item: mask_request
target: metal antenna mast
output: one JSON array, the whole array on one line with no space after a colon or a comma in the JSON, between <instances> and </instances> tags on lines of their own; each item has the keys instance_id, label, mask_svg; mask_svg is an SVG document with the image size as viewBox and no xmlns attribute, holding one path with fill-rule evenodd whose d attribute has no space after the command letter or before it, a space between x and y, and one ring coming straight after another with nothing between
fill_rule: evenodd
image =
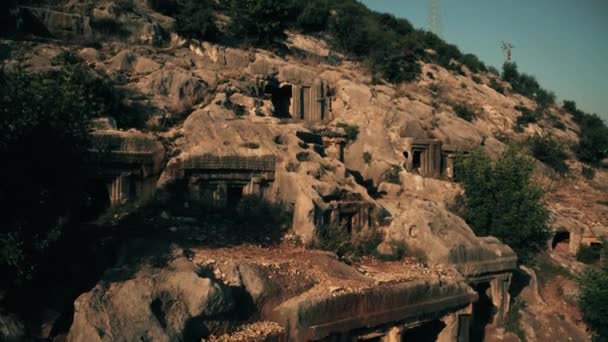
<instances>
[{"instance_id":1,"label":"metal antenna mast","mask_svg":"<svg viewBox=\"0 0 608 342\"><path fill-rule=\"evenodd\" d=\"M508 41L503 41L501 47L503 51L504 55L504 59L505 63L511 63L512 59L512 49L515 47Z\"/></svg>"},{"instance_id":2,"label":"metal antenna mast","mask_svg":"<svg viewBox=\"0 0 608 342\"><path fill-rule=\"evenodd\" d=\"M430 31L434 33L436 35L440 37L441 35L441 5L440 0L430 0Z\"/></svg>"}]
</instances>

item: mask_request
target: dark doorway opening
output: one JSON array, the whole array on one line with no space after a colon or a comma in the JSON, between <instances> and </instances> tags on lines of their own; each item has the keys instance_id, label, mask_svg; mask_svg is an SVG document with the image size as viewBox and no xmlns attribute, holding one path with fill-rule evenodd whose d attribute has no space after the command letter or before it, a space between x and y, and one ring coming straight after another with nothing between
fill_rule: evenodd
<instances>
[{"instance_id":1,"label":"dark doorway opening","mask_svg":"<svg viewBox=\"0 0 608 342\"><path fill-rule=\"evenodd\" d=\"M138 197L138 192L137 185L134 179L133 178L135 177L129 177L128 181L129 189L129 199L134 199Z\"/></svg>"},{"instance_id":2,"label":"dark doorway opening","mask_svg":"<svg viewBox=\"0 0 608 342\"><path fill-rule=\"evenodd\" d=\"M226 205L227 209L232 210L236 209L237 206L243 196L243 186L235 185L229 185L227 189L227 194Z\"/></svg>"},{"instance_id":3,"label":"dark doorway opening","mask_svg":"<svg viewBox=\"0 0 608 342\"><path fill-rule=\"evenodd\" d=\"M274 116L281 118L291 118L292 116L290 110L291 105L292 89L292 85L284 85L280 87L274 87L272 90L272 98L271 100L274 107Z\"/></svg>"},{"instance_id":4,"label":"dark doorway opening","mask_svg":"<svg viewBox=\"0 0 608 342\"><path fill-rule=\"evenodd\" d=\"M439 320L434 320L413 328L405 331L402 336L402 341L409 341L432 342L436 341L439 335L446 325Z\"/></svg>"},{"instance_id":5,"label":"dark doorway opening","mask_svg":"<svg viewBox=\"0 0 608 342\"><path fill-rule=\"evenodd\" d=\"M473 304L473 313L471 325L470 338L471 342L483 342L485 337L485 327L491 323L495 314L495 308L490 298L487 293L490 287L490 282L485 282L476 285L473 287L479 296L478 301Z\"/></svg>"},{"instance_id":6,"label":"dark doorway opening","mask_svg":"<svg viewBox=\"0 0 608 342\"><path fill-rule=\"evenodd\" d=\"M110 208L111 204L110 197L108 190L107 182L102 179L98 179L94 180L91 180L86 183L84 204L81 212L82 214L82 219L86 221L96 219L100 215Z\"/></svg>"},{"instance_id":7,"label":"dark doorway opening","mask_svg":"<svg viewBox=\"0 0 608 342\"><path fill-rule=\"evenodd\" d=\"M353 232L353 225L352 223L354 215L352 214L348 214L340 213L340 225L342 229L344 229L350 236Z\"/></svg>"},{"instance_id":8,"label":"dark doorway opening","mask_svg":"<svg viewBox=\"0 0 608 342\"><path fill-rule=\"evenodd\" d=\"M413 154L413 159L412 166L413 170L419 170L421 166L421 156L422 152L420 151L414 151Z\"/></svg>"},{"instance_id":9,"label":"dark doorway opening","mask_svg":"<svg viewBox=\"0 0 608 342\"><path fill-rule=\"evenodd\" d=\"M570 232L566 231L559 231L561 232L556 232L552 242L552 249L554 249L560 244L562 244L569 245L570 237Z\"/></svg>"}]
</instances>

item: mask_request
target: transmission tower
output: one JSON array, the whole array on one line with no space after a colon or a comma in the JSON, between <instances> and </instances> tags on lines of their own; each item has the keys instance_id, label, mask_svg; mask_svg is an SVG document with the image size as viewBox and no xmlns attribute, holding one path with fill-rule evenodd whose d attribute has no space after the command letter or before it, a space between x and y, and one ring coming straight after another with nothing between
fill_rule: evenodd
<instances>
[{"instance_id":1,"label":"transmission tower","mask_svg":"<svg viewBox=\"0 0 608 342\"><path fill-rule=\"evenodd\" d=\"M503 51L505 64L506 63L511 63L512 59L512 49L515 47L508 41L503 41L501 47Z\"/></svg>"},{"instance_id":2,"label":"transmission tower","mask_svg":"<svg viewBox=\"0 0 608 342\"><path fill-rule=\"evenodd\" d=\"M436 35L440 37L441 35L441 5L440 0L430 0L430 19L429 17L430 31Z\"/></svg>"}]
</instances>

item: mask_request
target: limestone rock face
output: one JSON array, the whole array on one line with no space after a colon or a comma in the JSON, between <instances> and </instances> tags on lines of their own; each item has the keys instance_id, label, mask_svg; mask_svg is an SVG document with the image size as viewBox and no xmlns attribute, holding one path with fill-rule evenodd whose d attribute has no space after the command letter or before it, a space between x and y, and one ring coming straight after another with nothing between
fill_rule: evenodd
<instances>
[{"instance_id":1,"label":"limestone rock face","mask_svg":"<svg viewBox=\"0 0 608 342\"><path fill-rule=\"evenodd\" d=\"M102 281L91 291L80 296L75 303L74 322L67 337L67 341L131 341L140 340L169 341L182 340L187 335L202 337L205 333L203 324L192 324L195 320L200 323L213 316L230 312L236 306L227 289L212 279L201 276L199 268L184 258L173 260L167 267L161 269L146 267L138 271L129 279L112 279L121 277L120 270L109 271Z\"/></svg>"},{"instance_id":2,"label":"limestone rock face","mask_svg":"<svg viewBox=\"0 0 608 342\"><path fill-rule=\"evenodd\" d=\"M43 8L27 8L53 36L60 38L89 38L93 36L93 31L90 18L79 14L63 12L51 9Z\"/></svg>"},{"instance_id":3,"label":"limestone rock face","mask_svg":"<svg viewBox=\"0 0 608 342\"><path fill-rule=\"evenodd\" d=\"M406 246L406 250L413 254L433 263L454 265L464 276L472 276L487 273L508 271L515 269L517 257L511 249L494 238L478 238L462 219L442 208L433 202L410 198L409 200L403 199L396 202L381 202L395 217L387 231L389 240L402 241Z\"/></svg>"},{"instance_id":4,"label":"limestone rock face","mask_svg":"<svg viewBox=\"0 0 608 342\"><path fill-rule=\"evenodd\" d=\"M201 101L206 91L206 85L204 81L191 73L179 67L171 68L166 67L151 74L140 81L137 86L141 92L149 95L156 96L155 100L160 104L165 104L172 108L187 108ZM149 65L145 68L149 68Z\"/></svg>"}]
</instances>

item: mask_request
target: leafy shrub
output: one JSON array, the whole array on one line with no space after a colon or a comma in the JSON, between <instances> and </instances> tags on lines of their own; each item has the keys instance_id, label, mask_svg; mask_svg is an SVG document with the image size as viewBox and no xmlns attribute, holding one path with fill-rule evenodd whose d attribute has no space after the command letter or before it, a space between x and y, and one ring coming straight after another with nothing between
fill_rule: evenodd
<instances>
[{"instance_id":1,"label":"leafy shrub","mask_svg":"<svg viewBox=\"0 0 608 342\"><path fill-rule=\"evenodd\" d=\"M564 146L550 136L544 136L536 135L528 139L528 145L533 156L562 175L569 172L569 168L565 161L567 157Z\"/></svg>"},{"instance_id":2,"label":"leafy shrub","mask_svg":"<svg viewBox=\"0 0 608 342\"><path fill-rule=\"evenodd\" d=\"M579 142L575 149L576 155L579 160L594 166L598 166L602 160L608 157L608 128L603 120L595 114L589 114L577 109L575 101L564 101L563 108L572 114L574 120L579 126Z\"/></svg>"},{"instance_id":3,"label":"leafy shrub","mask_svg":"<svg viewBox=\"0 0 608 342\"><path fill-rule=\"evenodd\" d=\"M176 19L174 28L177 33L185 37L213 41L218 39L219 32L216 26L213 11L213 2L210 0L187 0L180 5L175 18ZM164 1L168 3L172 1Z\"/></svg>"},{"instance_id":4,"label":"leafy shrub","mask_svg":"<svg viewBox=\"0 0 608 342\"><path fill-rule=\"evenodd\" d=\"M298 8L299 15L296 21L296 26L304 32L320 32L328 29L330 16L330 7L327 0L315 0L303 2L298 1L294 4L297 6L299 5L303 7Z\"/></svg>"},{"instance_id":5,"label":"leafy shrub","mask_svg":"<svg viewBox=\"0 0 608 342\"><path fill-rule=\"evenodd\" d=\"M528 97L536 101L540 108L545 108L555 102L555 94L547 91L541 88L535 77L525 74L520 74L515 63L505 63L503 66L503 70L502 79L510 83L513 91Z\"/></svg>"},{"instance_id":6,"label":"leafy shrub","mask_svg":"<svg viewBox=\"0 0 608 342\"><path fill-rule=\"evenodd\" d=\"M47 74L27 74L20 69L14 73L0 75L0 135L2 139L0 146L0 156L5 164L0 171L0 176L5 180L0 187L0 206L2 210L0 268L5 275L6 282L30 277L37 271L36 267L50 247L59 239L67 226L66 219L83 200L84 174L84 156L90 143L89 122L92 117L107 113L107 104L93 92L78 66L68 66L58 72Z\"/></svg>"},{"instance_id":7,"label":"leafy shrub","mask_svg":"<svg viewBox=\"0 0 608 342\"><path fill-rule=\"evenodd\" d=\"M590 268L583 273L579 280L580 292L579 301L579 305L583 314L583 319L592 331L594 341L604 341L608 336L608 270L604 268L600 269Z\"/></svg>"},{"instance_id":8,"label":"leafy shrub","mask_svg":"<svg viewBox=\"0 0 608 342\"><path fill-rule=\"evenodd\" d=\"M474 73L483 72L487 71L487 69L484 63L479 60L478 57L472 54L465 54L461 57L460 61L463 65L467 66L467 67L470 71Z\"/></svg>"},{"instance_id":9,"label":"leafy shrub","mask_svg":"<svg viewBox=\"0 0 608 342\"><path fill-rule=\"evenodd\" d=\"M488 157L483 150L478 149L468 155L457 158L455 165L456 180L464 185L466 206L466 220L476 233L481 236L494 236L510 246L515 250L521 262L529 262L534 255L545 249L547 240L549 236L547 228L548 213L542 202L542 190L533 184L530 179L533 169L533 162L512 149L508 150L495 163Z\"/></svg>"},{"instance_id":10,"label":"leafy shrub","mask_svg":"<svg viewBox=\"0 0 608 342\"><path fill-rule=\"evenodd\" d=\"M52 59L52 64L55 65L75 65L79 64L83 62L82 58L81 58L70 51L63 51L60 53Z\"/></svg>"},{"instance_id":11,"label":"leafy shrub","mask_svg":"<svg viewBox=\"0 0 608 342\"><path fill-rule=\"evenodd\" d=\"M552 127L562 130L566 130L567 127L566 126L560 119L556 114L552 113L548 113L547 116L547 120Z\"/></svg>"},{"instance_id":12,"label":"leafy shrub","mask_svg":"<svg viewBox=\"0 0 608 342\"><path fill-rule=\"evenodd\" d=\"M488 67L488 72L491 74L498 76L500 76L500 72L495 67L491 66Z\"/></svg>"},{"instance_id":13,"label":"leafy shrub","mask_svg":"<svg viewBox=\"0 0 608 342\"><path fill-rule=\"evenodd\" d=\"M282 0L230 0L229 13L231 20L228 29L232 36L246 44L261 47L273 47L281 44L286 36L284 31L287 29L290 16L290 9L288 3Z\"/></svg>"},{"instance_id":14,"label":"leafy shrub","mask_svg":"<svg viewBox=\"0 0 608 342\"><path fill-rule=\"evenodd\" d=\"M305 162L310 160L310 156L309 152L298 152L296 155L296 159L300 162Z\"/></svg>"},{"instance_id":15,"label":"leafy shrub","mask_svg":"<svg viewBox=\"0 0 608 342\"><path fill-rule=\"evenodd\" d=\"M584 165L583 164L581 172L584 177L589 180L590 180L594 179L596 171L595 170L593 167L591 167Z\"/></svg>"},{"instance_id":16,"label":"leafy shrub","mask_svg":"<svg viewBox=\"0 0 608 342\"><path fill-rule=\"evenodd\" d=\"M457 116L465 120L470 122L474 120L476 118L476 114L473 109L471 109L468 105L464 104L459 104L454 107L454 110Z\"/></svg>"},{"instance_id":17,"label":"leafy shrub","mask_svg":"<svg viewBox=\"0 0 608 342\"><path fill-rule=\"evenodd\" d=\"M173 15L177 13L179 8L178 0L147 0L147 4L153 9L157 11L166 15ZM185 6L189 6L189 4L185 4Z\"/></svg>"},{"instance_id":18,"label":"leafy shrub","mask_svg":"<svg viewBox=\"0 0 608 342\"><path fill-rule=\"evenodd\" d=\"M521 324L521 310L525 309L526 305L525 301L520 298L516 298L512 303L512 305L507 315L505 323L505 330L511 332L515 334L519 337L521 341L526 341L525 337L526 335L524 330Z\"/></svg>"},{"instance_id":19,"label":"leafy shrub","mask_svg":"<svg viewBox=\"0 0 608 342\"><path fill-rule=\"evenodd\" d=\"M535 111L523 106L517 106L514 108L523 114L516 119L516 125L522 127L527 127L531 123L537 123L541 119L544 114L540 108Z\"/></svg>"},{"instance_id":20,"label":"leafy shrub","mask_svg":"<svg viewBox=\"0 0 608 342\"><path fill-rule=\"evenodd\" d=\"M600 249L590 245L581 245L576 255L576 259L580 262L587 264L591 264L595 263L600 260L601 253Z\"/></svg>"},{"instance_id":21,"label":"leafy shrub","mask_svg":"<svg viewBox=\"0 0 608 342\"><path fill-rule=\"evenodd\" d=\"M357 138L359 133L359 127L355 125L351 125L344 123L338 123L337 126L345 130L347 143L351 142L356 141Z\"/></svg>"},{"instance_id":22,"label":"leafy shrub","mask_svg":"<svg viewBox=\"0 0 608 342\"><path fill-rule=\"evenodd\" d=\"M376 249L383 239L383 234L377 231L364 231L351 236L348 232L345 227L333 224L322 227L318 233L318 247L323 250L335 252L340 258L354 260L358 259L364 256L373 256L381 258ZM387 257L391 259L401 258L404 255L397 255L401 252L398 248L393 255Z\"/></svg>"},{"instance_id":23,"label":"leafy shrub","mask_svg":"<svg viewBox=\"0 0 608 342\"><path fill-rule=\"evenodd\" d=\"M500 84L498 82L495 78L492 78L490 82L490 87L499 93L504 95L505 93L505 88Z\"/></svg>"},{"instance_id":24,"label":"leafy shrub","mask_svg":"<svg viewBox=\"0 0 608 342\"><path fill-rule=\"evenodd\" d=\"M366 151L366 152L363 153L363 158L364 162L368 165L371 165L373 159L371 153L370 153Z\"/></svg>"},{"instance_id":25,"label":"leafy shrub","mask_svg":"<svg viewBox=\"0 0 608 342\"><path fill-rule=\"evenodd\" d=\"M285 230L291 224L292 216L289 210L280 203L273 203L255 195L246 195L241 198L236 207L235 214L233 218L235 222L241 227L245 227L250 233L257 234L264 234L264 232L279 232Z\"/></svg>"},{"instance_id":26,"label":"leafy shrub","mask_svg":"<svg viewBox=\"0 0 608 342\"><path fill-rule=\"evenodd\" d=\"M402 171L402 167L398 165L391 165L391 167L384 172L383 177L387 182L400 185L401 184L400 173Z\"/></svg>"}]
</instances>

